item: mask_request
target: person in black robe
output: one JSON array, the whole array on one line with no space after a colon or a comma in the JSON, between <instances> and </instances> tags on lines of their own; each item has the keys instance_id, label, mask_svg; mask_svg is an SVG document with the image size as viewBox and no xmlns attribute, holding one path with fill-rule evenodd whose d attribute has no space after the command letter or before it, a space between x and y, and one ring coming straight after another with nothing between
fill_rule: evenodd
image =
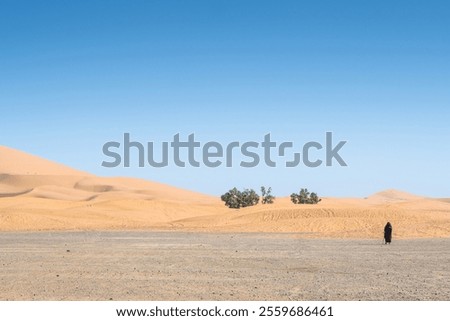
<instances>
[{"instance_id":1,"label":"person in black robe","mask_svg":"<svg viewBox=\"0 0 450 321\"><path fill-rule=\"evenodd\" d=\"M385 244L390 244L392 239L392 226L390 222L388 222L385 227L384 230L384 236Z\"/></svg>"}]
</instances>

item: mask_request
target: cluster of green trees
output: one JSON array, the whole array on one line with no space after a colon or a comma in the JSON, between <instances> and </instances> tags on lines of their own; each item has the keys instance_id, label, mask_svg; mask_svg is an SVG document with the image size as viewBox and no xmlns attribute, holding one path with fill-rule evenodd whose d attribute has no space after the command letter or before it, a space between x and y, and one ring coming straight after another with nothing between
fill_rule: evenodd
<instances>
[{"instance_id":1,"label":"cluster of green trees","mask_svg":"<svg viewBox=\"0 0 450 321\"><path fill-rule=\"evenodd\" d=\"M321 200L316 193L312 192L311 194L308 190L309 189L302 188L298 194L294 193L291 194L291 201L295 204L316 204L320 202Z\"/></svg>"},{"instance_id":2,"label":"cluster of green trees","mask_svg":"<svg viewBox=\"0 0 450 321\"><path fill-rule=\"evenodd\" d=\"M261 196L256 193L253 189L246 189L240 192L236 187L230 190L221 196L221 200L230 208L238 209L244 207L253 206L259 203L260 199L262 204L270 204L274 203L275 198L272 194L272 190L271 187L267 188L263 186L261 188ZM321 200L316 193L311 193L306 189L302 188L298 194L295 193L291 194L291 201L295 204L318 204Z\"/></svg>"},{"instance_id":3,"label":"cluster of green trees","mask_svg":"<svg viewBox=\"0 0 450 321\"><path fill-rule=\"evenodd\" d=\"M252 206L258 204L260 196L252 189L245 189L244 191L240 191L236 188L233 188L223 195L221 197L222 201L224 201L226 206L237 209L244 207Z\"/></svg>"}]
</instances>

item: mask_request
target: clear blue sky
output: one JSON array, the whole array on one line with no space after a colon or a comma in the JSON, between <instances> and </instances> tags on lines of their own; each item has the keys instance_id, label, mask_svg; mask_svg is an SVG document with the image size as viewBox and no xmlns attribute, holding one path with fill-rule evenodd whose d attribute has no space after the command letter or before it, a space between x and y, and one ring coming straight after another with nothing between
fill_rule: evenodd
<instances>
[{"instance_id":1,"label":"clear blue sky","mask_svg":"<svg viewBox=\"0 0 450 321\"><path fill-rule=\"evenodd\" d=\"M219 194L232 186L256 188L263 184L272 186L276 195L287 195L301 187L308 187L321 195L340 196L365 196L383 189L394 188L431 196L450 196L450 125L450 5L448 1L133 1L0 1L0 78L1 144L22 150L100 175L140 177L212 194ZM276 141L291 140L298 146L309 140L323 141L325 131L333 131L336 139L349 140L342 153L349 167L291 168L197 168L102 168L102 146L107 141L120 139L125 131L142 142L168 140L178 132L184 137L193 132L200 141L261 140L268 131Z\"/></svg>"}]
</instances>

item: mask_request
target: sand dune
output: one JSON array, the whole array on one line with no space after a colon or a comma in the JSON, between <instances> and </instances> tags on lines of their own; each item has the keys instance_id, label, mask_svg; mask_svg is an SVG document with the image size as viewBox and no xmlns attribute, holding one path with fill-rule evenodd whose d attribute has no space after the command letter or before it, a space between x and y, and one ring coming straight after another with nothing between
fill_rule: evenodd
<instances>
[{"instance_id":1,"label":"sand dune","mask_svg":"<svg viewBox=\"0 0 450 321\"><path fill-rule=\"evenodd\" d=\"M302 237L359 238L381 238L382 229L387 220L394 224L394 237L401 238L450 237L450 203L444 199L430 199L394 190L380 192L365 199L349 198L324 198L319 205L293 205L288 198L278 198L275 204L257 206L236 210L226 208L219 198L180 189L163 184L133 178L109 178L99 177L5 147L0 147L0 231L79 230L118 230L151 229L205 231L224 232L293 232Z\"/></svg>"},{"instance_id":2,"label":"sand dune","mask_svg":"<svg viewBox=\"0 0 450 321\"><path fill-rule=\"evenodd\" d=\"M90 174L70 168L64 165L44 159L40 157L31 155L5 146L0 146L0 173L3 174L28 175L43 175L86 176L90 176Z\"/></svg>"},{"instance_id":3,"label":"sand dune","mask_svg":"<svg viewBox=\"0 0 450 321\"><path fill-rule=\"evenodd\" d=\"M357 202L348 203L330 199L324 199L320 205L297 205L289 204L289 198L278 200L276 204L270 205L260 205L235 211L219 218L213 216L188 218L175 222L185 229L204 229L214 231L228 230L232 231L273 232L288 232L301 233L302 237L358 238L381 238L384 225L388 220L395 226L395 236L399 238L450 237L450 206L444 203L440 204L434 200L400 202L395 204L391 203L387 204L381 203L375 205L370 201L361 200Z\"/></svg>"},{"instance_id":4,"label":"sand dune","mask_svg":"<svg viewBox=\"0 0 450 321\"><path fill-rule=\"evenodd\" d=\"M415 195L405 192L391 189L391 190L382 191L372 195L367 198L367 199L375 202L376 203L394 203L412 201L421 200L425 198L420 196Z\"/></svg>"}]
</instances>

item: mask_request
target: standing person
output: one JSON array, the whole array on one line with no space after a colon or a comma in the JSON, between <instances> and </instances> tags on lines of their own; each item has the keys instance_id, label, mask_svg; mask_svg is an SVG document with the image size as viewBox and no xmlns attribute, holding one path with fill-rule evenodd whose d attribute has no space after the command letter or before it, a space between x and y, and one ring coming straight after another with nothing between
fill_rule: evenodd
<instances>
[{"instance_id":1,"label":"standing person","mask_svg":"<svg viewBox=\"0 0 450 321\"><path fill-rule=\"evenodd\" d=\"M385 244L390 244L392 239L392 226L390 222L388 222L385 227L384 230L384 236Z\"/></svg>"}]
</instances>

